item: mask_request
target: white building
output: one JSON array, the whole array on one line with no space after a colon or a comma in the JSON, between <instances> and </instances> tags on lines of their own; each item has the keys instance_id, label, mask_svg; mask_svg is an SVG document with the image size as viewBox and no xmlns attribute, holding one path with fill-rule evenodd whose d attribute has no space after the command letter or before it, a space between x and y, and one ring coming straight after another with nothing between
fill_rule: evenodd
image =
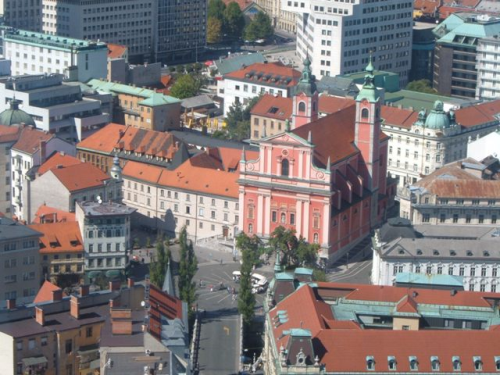
<instances>
[{"instance_id":1,"label":"white building","mask_svg":"<svg viewBox=\"0 0 500 375\"><path fill-rule=\"evenodd\" d=\"M378 0L368 1L360 0L340 1L318 0L282 0L282 9L286 11L293 11L297 13L297 52L303 60L308 55L312 62L312 72L319 79L324 76L331 76L362 71L368 63L370 51L373 53L374 64L377 70L382 70L398 73L402 87L406 86L411 65L411 58L413 18L413 1L389 0Z\"/></svg>"},{"instance_id":2,"label":"white building","mask_svg":"<svg viewBox=\"0 0 500 375\"><path fill-rule=\"evenodd\" d=\"M152 56L154 46L153 42L155 29L156 0L123 0L119 1L111 0L88 1L84 0L43 0L43 32L48 34L86 40L103 41L127 46L131 61L144 59L150 61Z\"/></svg>"},{"instance_id":3,"label":"white building","mask_svg":"<svg viewBox=\"0 0 500 375\"><path fill-rule=\"evenodd\" d=\"M251 99L265 93L285 97L291 97L291 91L297 84L301 76L301 72L292 68L287 67L280 63L255 63L224 75L222 80L218 81L218 95L224 98L224 115L227 116L230 108L237 102L241 103L245 106Z\"/></svg>"},{"instance_id":4,"label":"white building","mask_svg":"<svg viewBox=\"0 0 500 375\"><path fill-rule=\"evenodd\" d=\"M428 175L446 164L466 157L469 140L477 139L495 131L499 128L500 100L494 101L446 112L443 108L443 102L435 101L434 109L427 113L424 109L420 112L392 107L383 106L381 118L383 118L382 129L390 138L388 156L388 170L392 176L399 180L399 188L414 183L424 176Z\"/></svg>"},{"instance_id":5,"label":"white building","mask_svg":"<svg viewBox=\"0 0 500 375\"><path fill-rule=\"evenodd\" d=\"M500 58L500 41L497 34L492 37L478 39L476 59L477 75L476 99L485 100L490 100L500 98L500 75L498 75L498 62Z\"/></svg>"},{"instance_id":6,"label":"white building","mask_svg":"<svg viewBox=\"0 0 500 375\"><path fill-rule=\"evenodd\" d=\"M47 73L58 73L62 74L70 67L76 66L77 70L73 77L77 81L86 82L94 78L105 79L107 75L107 59L108 49L105 43L87 41L15 29L3 29L3 49L4 57L12 61L11 70L13 76L19 75Z\"/></svg>"},{"instance_id":7,"label":"white building","mask_svg":"<svg viewBox=\"0 0 500 375\"><path fill-rule=\"evenodd\" d=\"M130 228L131 216L135 209L126 206L118 203L106 202L96 202L88 201L86 202L79 202L76 207L76 218L79 224L81 233L84 243L85 270L88 277L95 278L96 272L103 272L110 278L118 276L125 268L131 246Z\"/></svg>"},{"instance_id":8,"label":"white building","mask_svg":"<svg viewBox=\"0 0 500 375\"><path fill-rule=\"evenodd\" d=\"M30 207L22 190L29 191L29 183L28 172L33 168L42 164L53 153L57 151L62 151L70 155L76 155L76 149L75 145L69 143L52 134L38 130L29 126L25 126L22 130L17 142L13 145L10 151L10 169L12 172L12 190L11 194L12 214L21 220L26 220L26 210Z\"/></svg>"},{"instance_id":9,"label":"white building","mask_svg":"<svg viewBox=\"0 0 500 375\"><path fill-rule=\"evenodd\" d=\"M483 137L469 142L467 149L467 156L479 161L481 161L489 156L500 158L500 130L490 133Z\"/></svg>"},{"instance_id":10,"label":"white building","mask_svg":"<svg viewBox=\"0 0 500 375\"><path fill-rule=\"evenodd\" d=\"M110 120L110 114L101 112L101 101L84 97L80 85L63 84L63 76L59 74L39 74L37 75L12 77L0 80L0 111L6 110L15 97L20 107L34 119L37 128L54 133L58 133L60 137L76 141L81 140L94 131L106 125Z\"/></svg>"},{"instance_id":11,"label":"white building","mask_svg":"<svg viewBox=\"0 0 500 375\"><path fill-rule=\"evenodd\" d=\"M464 290L494 292L500 290L500 229L493 227L482 226L468 227L447 225L443 226L417 225L412 227L410 221L398 218L389 220L381 229L377 230L373 240L373 260L371 276L372 283L376 285L394 285L397 274L410 273L426 275L444 275L457 276L463 280Z\"/></svg>"}]
</instances>

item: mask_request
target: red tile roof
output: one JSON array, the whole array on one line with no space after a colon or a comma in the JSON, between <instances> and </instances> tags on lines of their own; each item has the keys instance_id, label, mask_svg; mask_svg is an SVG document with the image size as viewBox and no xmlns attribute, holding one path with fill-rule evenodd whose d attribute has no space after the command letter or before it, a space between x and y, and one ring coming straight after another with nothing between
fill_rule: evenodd
<instances>
[{"instance_id":1,"label":"red tile roof","mask_svg":"<svg viewBox=\"0 0 500 375\"><path fill-rule=\"evenodd\" d=\"M68 191L73 192L86 189L99 187L104 185L104 181L110 179L110 177L97 167L89 163L83 163L74 165L66 167L52 169L47 173L53 173L68 190Z\"/></svg>"},{"instance_id":2,"label":"red tile roof","mask_svg":"<svg viewBox=\"0 0 500 375\"><path fill-rule=\"evenodd\" d=\"M13 145L13 149L24 152L29 154L33 154L39 150L41 141L48 141L55 136L54 135L41 130L39 130L31 126L23 127L19 138L17 142Z\"/></svg>"},{"instance_id":3,"label":"red tile roof","mask_svg":"<svg viewBox=\"0 0 500 375\"><path fill-rule=\"evenodd\" d=\"M53 296L52 292L57 290L61 290L62 289L53 284L50 281L46 280L38 292L33 302L33 303L38 304L38 303L49 302L53 300ZM63 296L68 296L64 293L63 291Z\"/></svg>"},{"instance_id":4,"label":"red tile roof","mask_svg":"<svg viewBox=\"0 0 500 375\"><path fill-rule=\"evenodd\" d=\"M64 222L40 224L34 224L28 226L44 235L40 239L40 254L69 253L83 253L83 243L78 222L75 221L71 222Z\"/></svg>"},{"instance_id":5,"label":"red tile roof","mask_svg":"<svg viewBox=\"0 0 500 375\"><path fill-rule=\"evenodd\" d=\"M321 95L319 98L319 113L326 113L330 114L351 106L355 106L356 102L352 99L338 97L326 95Z\"/></svg>"},{"instance_id":6,"label":"red tile roof","mask_svg":"<svg viewBox=\"0 0 500 375\"><path fill-rule=\"evenodd\" d=\"M410 129L409 128L417 121L418 117L418 112L416 111L405 109L400 109L396 107L382 106L381 112L381 116L384 125L396 126Z\"/></svg>"},{"instance_id":7,"label":"red tile roof","mask_svg":"<svg viewBox=\"0 0 500 375\"><path fill-rule=\"evenodd\" d=\"M38 175L42 175L49 170L50 170L59 166L67 167L72 165L81 164L82 162L78 159L70 155L68 155L62 152L55 153L40 166L38 170Z\"/></svg>"},{"instance_id":8,"label":"red tile roof","mask_svg":"<svg viewBox=\"0 0 500 375\"><path fill-rule=\"evenodd\" d=\"M279 120L291 119L292 114L293 106L292 98L287 98L280 96L276 96L268 94L264 94L261 98L257 104L252 108L251 115L262 116Z\"/></svg>"},{"instance_id":9,"label":"red tile roof","mask_svg":"<svg viewBox=\"0 0 500 375\"><path fill-rule=\"evenodd\" d=\"M419 10L420 10L424 13L429 14L433 14L437 8L439 8L440 4L440 0L414 0L414 9Z\"/></svg>"},{"instance_id":10,"label":"red tile roof","mask_svg":"<svg viewBox=\"0 0 500 375\"><path fill-rule=\"evenodd\" d=\"M242 69L229 73L224 76L224 79L234 79L247 82L258 83L261 85L266 85L275 87L288 88L296 86L301 76L301 72L292 68L286 66L278 62L276 63L255 63Z\"/></svg>"},{"instance_id":11,"label":"red tile roof","mask_svg":"<svg viewBox=\"0 0 500 375\"><path fill-rule=\"evenodd\" d=\"M455 112L456 116L456 122L465 127L478 126L476 125L484 124L490 122L497 121L497 117L500 113L500 99L464 108L459 109Z\"/></svg>"},{"instance_id":12,"label":"red tile roof","mask_svg":"<svg viewBox=\"0 0 500 375\"><path fill-rule=\"evenodd\" d=\"M253 3L253 1L249 0L223 0L223 1L226 5L226 6L230 4L232 2L236 2L239 6L242 11L248 7L249 5Z\"/></svg>"},{"instance_id":13,"label":"red tile roof","mask_svg":"<svg viewBox=\"0 0 500 375\"><path fill-rule=\"evenodd\" d=\"M115 148L122 151L138 152L147 155L158 156L164 158L171 159L177 150L176 143L181 141L170 133L150 130L129 126L125 126L117 124L111 123L84 140L77 145L78 149L90 150L104 153L111 154Z\"/></svg>"},{"instance_id":14,"label":"red tile roof","mask_svg":"<svg viewBox=\"0 0 500 375\"><path fill-rule=\"evenodd\" d=\"M62 210L51 207L49 206L43 205L40 206L35 214L35 219L33 220L33 224L37 224L53 222L67 222L76 221L75 214Z\"/></svg>"},{"instance_id":15,"label":"red tile roof","mask_svg":"<svg viewBox=\"0 0 500 375\"><path fill-rule=\"evenodd\" d=\"M17 126L12 126L0 125L0 143L12 142L17 141L20 135L21 131L22 128Z\"/></svg>"},{"instance_id":16,"label":"red tile roof","mask_svg":"<svg viewBox=\"0 0 500 375\"><path fill-rule=\"evenodd\" d=\"M108 50L108 58L112 59L117 58L123 58L126 54L128 50L128 47L124 45L121 45L109 43L107 44Z\"/></svg>"}]
</instances>

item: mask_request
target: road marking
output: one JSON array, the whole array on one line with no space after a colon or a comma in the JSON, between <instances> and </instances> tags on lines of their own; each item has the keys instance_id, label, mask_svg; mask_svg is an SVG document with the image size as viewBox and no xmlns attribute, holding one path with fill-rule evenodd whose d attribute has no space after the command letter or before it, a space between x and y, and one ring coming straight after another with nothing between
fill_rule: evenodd
<instances>
[{"instance_id":1,"label":"road marking","mask_svg":"<svg viewBox=\"0 0 500 375\"><path fill-rule=\"evenodd\" d=\"M206 300L212 300L212 299L220 297L220 294L213 293L215 294L211 297L206 298Z\"/></svg>"},{"instance_id":2,"label":"road marking","mask_svg":"<svg viewBox=\"0 0 500 375\"><path fill-rule=\"evenodd\" d=\"M223 301L229 297L230 297L230 294L227 294L226 296L217 302L218 303L222 302Z\"/></svg>"},{"instance_id":3,"label":"road marking","mask_svg":"<svg viewBox=\"0 0 500 375\"><path fill-rule=\"evenodd\" d=\"M225 326L223 328L226 333L227 337L228 335L229 337L230 331L229 327Z\"/></svg>"},{"instance_id":4,"label":"road marking","mask_svg":"<svg viewBox=\"0 0 500 375\"><path fill-rule=\"evenodd\" d=\"M232 275L231 276L224 271L222 272L227 276L229 280L233 280Z\"/></svg>"},{"instance_id":5,"label":"road marking","mask_svg":"<svg viewBox=\"0 0 500 375\"><path fill-rule=\"evenodd\" d=\"M337 276L333 276L329 278L328 277L328 281L336 281L352 277L358 274L366 268L371 265L371 262L367 262L366 264L362 265L355 269L353 269L352 267L351 272L347 272Z\"/></svg>"}]
</instances>

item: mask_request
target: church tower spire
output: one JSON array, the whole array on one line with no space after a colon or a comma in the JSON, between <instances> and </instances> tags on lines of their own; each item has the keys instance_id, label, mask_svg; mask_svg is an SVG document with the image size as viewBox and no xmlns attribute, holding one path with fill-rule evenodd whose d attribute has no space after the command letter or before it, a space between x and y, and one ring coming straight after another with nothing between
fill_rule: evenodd
<instances>
[{"instance_id":1,"label":"church tower spire","mask_svg":"<svg viewBox=\"0 0 500 375\"><path fill-rule=\"evenodd\" d=\"M293 103L292 126L293 129L314 121L318 118L318 114L319 106L318 107L319 96L315 82L315 78L312 74L311 69L311 62L307 56L303 63L304 66L300 80L298 84L293 91Z\"/></svg>"}]
</instances>

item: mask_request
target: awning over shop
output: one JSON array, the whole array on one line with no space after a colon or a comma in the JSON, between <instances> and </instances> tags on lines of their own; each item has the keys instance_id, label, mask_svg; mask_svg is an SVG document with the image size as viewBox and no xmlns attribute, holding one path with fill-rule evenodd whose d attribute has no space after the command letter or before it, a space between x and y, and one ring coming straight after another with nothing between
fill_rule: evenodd
<instances>
[{"instance_id":1,"label":"awning over shop","mask_svg":"<svg viewBox=\"0 0 500 375\"><path fill-rule=\"evenodd\" d=\"M40 356L42 357L31 357L22 359L23 366L26 367L34 366L39 365L45 364L48 362L45 356Z\"/></svg>"}]
</instances>

